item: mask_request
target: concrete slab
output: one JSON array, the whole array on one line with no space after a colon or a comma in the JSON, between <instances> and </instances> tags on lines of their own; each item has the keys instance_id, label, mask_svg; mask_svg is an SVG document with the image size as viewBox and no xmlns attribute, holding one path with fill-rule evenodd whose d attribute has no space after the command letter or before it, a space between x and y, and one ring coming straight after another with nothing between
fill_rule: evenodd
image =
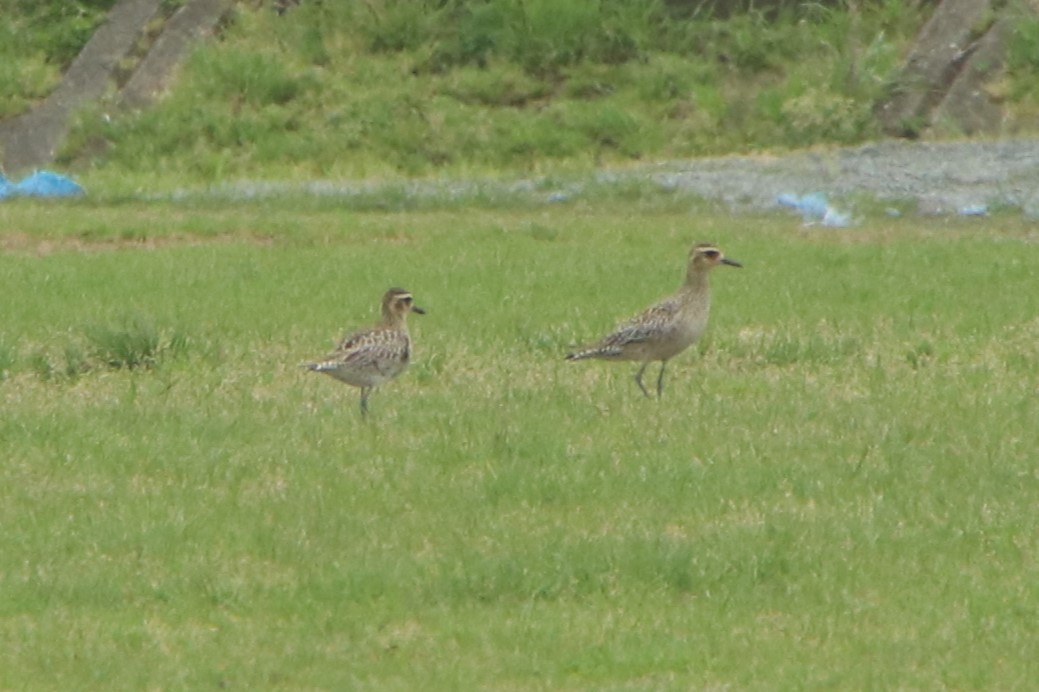
<instances>
[{"instance_id":1,"label":"concrete slab","mask_svg":"<svg viewBox=\"0 0 1039 692\"><path fill-rule=\"evenodd\" d=\"M0 149L4 170L10 175L17 175L27 170L48 164L53 160L56 151L67 134L71 115L85 104L102 96L110 84L113 73L119 62L130 50L145 26L159 11L162 0L121 0L109 13L105 21L97 30L70 66L59 85L39 106L24 115L0 123Z\"/></svg>"}]
</instances>

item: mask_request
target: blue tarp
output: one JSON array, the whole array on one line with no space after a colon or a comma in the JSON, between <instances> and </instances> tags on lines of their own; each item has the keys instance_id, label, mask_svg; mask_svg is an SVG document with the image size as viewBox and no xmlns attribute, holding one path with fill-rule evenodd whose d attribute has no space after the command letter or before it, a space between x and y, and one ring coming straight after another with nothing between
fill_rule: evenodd
<instances>
[{"instance_id":1,"label":"blue tarp","mask_svg":"<svg viewBox=\"0 0 1039 692\"><path fill-rule=\"evenodd\" d=\"M790 193L784 193L777 196L777 204L799 210L806 224L820 223L824 226L837 227L848 227L851 223L851 215L839 211L829 204L825 195L821 193L812 193L801 196Z\"/></svg>"},{"instance_id":2,"label":"blue tarp","mask_svg":"<svg viewBox=\"0 0 1039 692\"><path fill-rule=\"evenodd\" d=\"M10 197L20 196L50 198L74 197L85 194L85 190L77 183L69 177L49 171L44 170L35 172L16 183L12 183L0 174L0 200Z\"/></svg>"}]
</instances>

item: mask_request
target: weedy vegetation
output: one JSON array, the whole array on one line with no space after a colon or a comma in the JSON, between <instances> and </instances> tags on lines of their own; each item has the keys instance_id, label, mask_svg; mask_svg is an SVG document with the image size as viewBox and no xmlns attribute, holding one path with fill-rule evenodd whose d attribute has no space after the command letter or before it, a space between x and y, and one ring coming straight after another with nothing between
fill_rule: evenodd
<instances>
[{"instance_id":1,"label":"weedy vegetation","mask_svg":"<svg viewBox=\"0 0 1039 692\"><path fill-rule=\"evenodd\" d=\"M91 347L92 354L100 363L113 368L123 368L156 367L166 355L176 355L184 350L187 341L183 335L175 333L167 335L147 320L139 316L127 318L114 326L98 324L88 326L85 331L85 335Z\"/></svg>"},{"instance_id":2,"label":"weedy vegetation","mask_svg":"<svg viewBox=\"0 0 1039 692\"><path fill-rule=\"evenodd\" d=\"M0 206L0 225L9 230L0 260L5 317L0 333L0 615L0 684L4 687L367 687L384 688L1027 687L1035 679L1039 608L1039 474L1039 298L1032 275L1039 253L1032 229L1014 219L873 219L849 229L806 228L784 216L729 216L684 198L629 192L561 204L488 203L460 209L454 199L403 210L304 195L245 200L10 202ZM564 352L678 285L688 247L695 240L714 240L746 268L716 274L710 336L674 362L663 401L642 398L628 364L565 363ZM348 329L373 320L382 291L393 284L410 288L429 314L411 321L416 353L411 370L374 394L367 422L356 412L356 392L298 368Z\"/></svg>"},{"instance_id":3,"label":"weedy vegetation","mask_svg":"<svg viewBox=\"0 0 1039 692\"><path fill-rule=\"evenodd\" d=\"M599 164L831 142L859 142L878 133L870 109L884 92L931 6L892 0L863 3L723 3L735 12L720 12L721 4L624 1L493 0L440 2L383 0L361 3L305 2L280 15L266 2L238 2L216 39L200 46L179 72L175 87L154 108L130 112L109 101L83 111L59 159L62 166L87 170L97 164L132 175L185 176L206 181L238 177L389 177L512 170L585 169ZM15 3L6 42L0 41L0 93L10 114L24 111L51 89L70 58L69 42L83 41L112 2ZM1019 82L1034 72L1027 61ZM179 3L166 2L167 14Z\"/></svg>"}]
</instances>

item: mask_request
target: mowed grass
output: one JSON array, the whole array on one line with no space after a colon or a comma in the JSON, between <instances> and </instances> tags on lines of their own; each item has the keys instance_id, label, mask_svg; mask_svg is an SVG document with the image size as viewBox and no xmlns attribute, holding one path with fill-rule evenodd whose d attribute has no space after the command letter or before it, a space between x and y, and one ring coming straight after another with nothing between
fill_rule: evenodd
<instances>
[{"instance_id":1,"label":"mowed grass","mask_svg":"<svg viewBox=\"0 0 1039 692\"><path fill-rule=\"evenodd\" d=\"M0 686L7 688L173 688L576 689L1029 687L1039 673L1039 303L1036 232L1011 218L867 220L854 229L807 229L786 216L735 216L635 200L538 207L364 212L301 199L246 203L4 204L0 279L5 308L0 331ZM563 354L678 286L691 242L715 241L746 268L715 270L712 327L704 342L671 363L663 402L643 399L629 363L563 362ZM411 319L416 358L408 373L374 393L368 421L357 415L357 391L300 370L299 363L324 353L344 330L374 321L379 297L392 284L409 288L429 314ZM132 368L104 356L97 334L154 335L154 358Z\"/></svg>"}]
</instances>

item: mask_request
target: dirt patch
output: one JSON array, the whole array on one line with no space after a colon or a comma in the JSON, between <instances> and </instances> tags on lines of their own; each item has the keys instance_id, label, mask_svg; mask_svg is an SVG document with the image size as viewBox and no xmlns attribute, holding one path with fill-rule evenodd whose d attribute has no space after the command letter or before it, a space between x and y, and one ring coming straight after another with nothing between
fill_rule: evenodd
<instances>
[{"instance_id":1,"label":"dirt patch","mask_svg":"<svg viewBox=\"0 0 1039 692\"><path fill-rule=\"evenodd\" d=\"M0 250L6 253L28 255L40 257L69 252L98 253L131 250L143 250L148 251L174 247L184 247L239 244L245 242L261 246L274 246L274 238L267 236L247 237L232 235L210 237L188 236L171 236L148 238L106 238L92 239L73 236L57 238L43 238L23 232L11 231L0 235Z\"/></svg>"}]
</instances>

